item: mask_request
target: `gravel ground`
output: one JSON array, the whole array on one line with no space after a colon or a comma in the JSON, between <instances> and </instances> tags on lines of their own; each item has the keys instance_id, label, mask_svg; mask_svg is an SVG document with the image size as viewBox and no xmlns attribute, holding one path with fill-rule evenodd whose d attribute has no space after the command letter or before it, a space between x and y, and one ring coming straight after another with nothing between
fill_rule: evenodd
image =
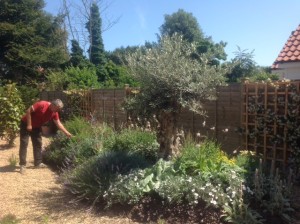
<instances>
[{"instance_id":1,"label":"gravel ground","mask_svg":"<svg viewBox=\"0 0 300 224\"><path fill-rule=\"evenodd\" d=\"M31 144L29 145L27 154L28 160L25 174L20 174L19 169L19 165L12 166L8 160L13 156L18 157L19 140L17 138L15 147L9 148L4 141L0 140L0 223L2 218L9 216L14 216L21 224L42 223L50 224L54 223L65 224L92 224L97 223L102 224L111 223L135 223L128 218L126 214L115 214L111 211L90 211L87 206L70 203L70 199L64 194L61 186L57 180L58 177L56 173L47 168L33 169L33 153ZM44 138L44 143L48 140Z\"/></svg>"}]
</instances>

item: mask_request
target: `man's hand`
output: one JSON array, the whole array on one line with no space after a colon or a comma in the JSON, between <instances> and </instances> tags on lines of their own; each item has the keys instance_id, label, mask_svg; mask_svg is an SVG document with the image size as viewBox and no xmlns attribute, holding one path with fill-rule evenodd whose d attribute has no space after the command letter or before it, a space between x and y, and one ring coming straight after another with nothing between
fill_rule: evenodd
<instances>
[{"instance_id":1,"label":"man's hand","mask_svg":"<svg viewBox=\"0 0 300 224\"><path fill-rule=\"evenodd\" d=\"M32 130L32 125L27 125L27 131L31 132Z\"/></svg>"},{"instance_id":2,"label":"man's hand","mask_svg":"<svg viewBox=\"0 0 300 224\"><path fill-rule=\"evenodd\" d=\"M59 129L69 138L73 137L71 136L73 135L69 132L68 131L63 125L60 121L59 119L57 120L53 120L56 125L58 128Z\"/></svg>"},{"instance_id":3,"label":"man's hand","mask_svg":"<svg viewBox=\"0 0 300 224\"><path fill-rule=\"evenodd\" d=\"M73 137L72 136L72 134L68 132L64 134L69 138Z\"/></svg>"}]
</instances>

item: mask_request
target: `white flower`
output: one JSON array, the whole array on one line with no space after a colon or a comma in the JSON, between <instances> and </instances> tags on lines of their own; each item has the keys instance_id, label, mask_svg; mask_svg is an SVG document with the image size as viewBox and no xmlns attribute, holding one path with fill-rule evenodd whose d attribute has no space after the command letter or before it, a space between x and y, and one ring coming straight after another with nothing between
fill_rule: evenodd
<instances>
[{"instance_id":1,"label":"white flower","mask_svg":"<svg viewBox=\"0 0 300 224\"><path fill-rule=\"evenodd\" d=\"M211 200L210 203L216 205L218 203L214 200Z\"/></svg>"}]
</instances>

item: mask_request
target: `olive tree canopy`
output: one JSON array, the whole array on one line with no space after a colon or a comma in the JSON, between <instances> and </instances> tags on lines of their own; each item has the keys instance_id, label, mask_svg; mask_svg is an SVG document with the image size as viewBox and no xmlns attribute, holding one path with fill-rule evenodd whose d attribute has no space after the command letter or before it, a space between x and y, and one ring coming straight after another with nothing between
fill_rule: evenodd
<instances>
[{"instance_id":1,"label":"olive tree canopy","mask_svg":"<svg viewBox=\"0 0 300 224\"><path fill-rule=\"evenodd\" d=\"M161 157L166 158L175 154L178 152L178 146L176 142L177 126L177 120L181 110L184 107L188 108L193 111L199 113L203 112L201 106L203 100L212 99L216 96L215 87L224 83L224 75L228 69L220 66L211 65L210 61L211 55L204 53L197 56L197 60L194 59L197 52L196 45L185 41L182 36L175 34L176 35L162 37L160 42L157 47L149 49L142 49L127 56L126 61L133 77L141 84L141 92L128 103L128 107L139 114L144 115L156 115L159 122L158 139L160 146L160 153Z\"/></svg>"}]
</instances>

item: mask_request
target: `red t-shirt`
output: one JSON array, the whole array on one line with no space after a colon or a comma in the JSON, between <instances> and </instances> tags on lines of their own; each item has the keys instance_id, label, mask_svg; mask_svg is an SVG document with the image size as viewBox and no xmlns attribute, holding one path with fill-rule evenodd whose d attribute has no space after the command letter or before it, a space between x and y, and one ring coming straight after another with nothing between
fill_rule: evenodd
<instances>
[{"instance_id":1,"label":"red t-shirt","mask_svg":"<svg viewBox=\"0 0 300 224\"><path fill-rule=\"evenodd\" d=\"M33 110L34 110L31 114L31 116L32 128L36 128L40 127L44 124L51 120L59 120L59 116L58 112L52 112L50 108L51 103L46 101L40 101L33 104ZM27 122L27 119L25 114L22 118L22 121Z\"/></svg>"}]
</instances>

